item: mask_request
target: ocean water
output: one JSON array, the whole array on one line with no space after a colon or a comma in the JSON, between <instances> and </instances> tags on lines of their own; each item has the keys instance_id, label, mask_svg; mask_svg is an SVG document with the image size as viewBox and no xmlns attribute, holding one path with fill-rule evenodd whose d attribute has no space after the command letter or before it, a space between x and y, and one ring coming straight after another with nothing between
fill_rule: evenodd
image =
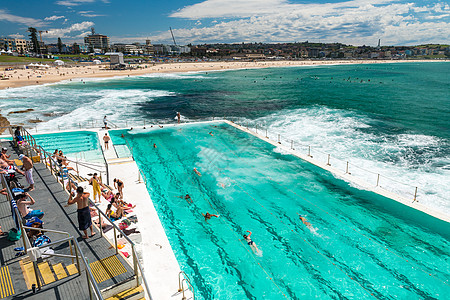
<instances>
[{"instance_id":1,"label":"ocean water","mask_svg":"<svg viewBox=\"0 0 450 300\"><path fill-rule=\"evenodd\" d=\"M146 185L181 268L187 273L195 289L196 299L391 299L444 299L450 292L450 226L445 222L436 219L373 193L357 189L321 169L292 156L281 153L276 147L224 123L212 123L202 125L111 131L113 142L122 143L126 141L131 146L138 165L145 175ZM254 253L243 237L247 230L252 232L252 238L258 249ZM206 212L218 215L206 222L203 216ZM306 218L312 226L307 226L300 221L299 214ZM201 177L192 171L194 167L201 173ZM184 200L186 194L190 195L191 201Z\"/></svg>"},{"instance_id":2,"label":"ocean water","mask_svg":"<svg viewBox=\"0 0 450 300\"><path fill-rule=\"evenodd\" d=\"M412 200L417 186L419 202L427 206L450 215L450 70L448 62L426 62L422 63L407 63L277 68L179 74L155 74L133 77L122 77L110 79L89 79L35 87L27 87L0 91L0 112L13 122L29 124L29 120L38 118L44 122L37 125L37 131L41 130L84 126L98 121L100 127L102 115L108 115L109 120L122 126L139 123L173 123L176 111L181 111L183 121L200 120L215 117L227 117L242 123L267 129L271 138L276 139L279 133L283 142L295 141L298 149L304 152L311 146L314 157L323 161L329 153L333 164L345 169L345 162L349 160L351 173L376 184L377 174L381 174L380 185ZM28 108L35 109L30 113L8 115L8 113Z\"/></svg>"}]
</instances>

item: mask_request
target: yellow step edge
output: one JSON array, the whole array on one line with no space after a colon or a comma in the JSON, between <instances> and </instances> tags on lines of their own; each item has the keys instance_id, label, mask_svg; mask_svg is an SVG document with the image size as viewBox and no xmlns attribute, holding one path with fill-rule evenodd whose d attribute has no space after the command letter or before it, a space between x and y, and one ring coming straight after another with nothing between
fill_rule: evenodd
<instances>
[{"instance_id":1,"label":"yellow step edge","mask_svg":"<svg viewBox=\"0 0 450 300\"><path fill-rule=\"evenodd\" d=\"M106 299L107 300L119 300L143 291L143 287L141 286L139 286L119 293L111 297Z\"/></svg>"},{"instance_id":2,"label":"yellow step edge","mask_svg":"<svg viewBox=\"0 0 450 300\"><path fill-rule=\"evenodd\" d=\"M71 264L71 265L66 266L66 268L69 273L69 275L73 275L78 273L78 270L75 264Z\"/></svg>"},{"instance_id":3,"label":"yellow step edge","mask_svg":"<svg viewBox=\"0 0 450 300\"><path fill-rule=\"evenodd\" d=\"M8 266L5 266L0 269L0 287L1 285L0 292L0 298L5 298L5 297L13 295L15 293L10 274Z\"/></svg>"},{"instance_id":4,"label":"yellow step edge","mask_svg":"<svg viewBox=\"0 0 450 300\"><path fill-rule=\"evenodd\" d=\"M55 281L56 281L52 271L48 262L43 262L45 263L38 264L38 268L40 272L45 284L49 284Z\"/></svg>"},{"instance_id":5,"label":"yellow step edge","mask_svg":"<svg viewBox=\"0 0 450 300\"><path fill-rule=\"evenodd\" d=\"M53 265L53 269L55 273L58 280L60 280L67 277L67 274L62 264L63 263L59 263L55 265Z\"/></svg>"},{"instance_id":6,"label":"yellow step edge","mask_svg":"<svg viewBox=\"0 0 450 300\"><path fill-rule=\"evenodd\" d=\"M31 289L33 284L35 284L37 287L37 283L32 262L28 261L20 260L20 266L22 270L26 285L27 285L27 289L30 290Z\"/></svg>"}]
</instances>

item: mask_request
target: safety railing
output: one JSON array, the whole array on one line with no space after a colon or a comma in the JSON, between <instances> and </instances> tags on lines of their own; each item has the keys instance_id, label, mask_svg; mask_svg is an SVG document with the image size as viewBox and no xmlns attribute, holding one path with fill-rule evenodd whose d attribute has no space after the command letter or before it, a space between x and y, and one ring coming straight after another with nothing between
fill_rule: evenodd
<instances>
[{"instance_id":1,"label":"safety railing","mask_svg":"<svg viewBox=\"0 0 450 300\"><path fill-rule=\"evenodd\" d=\"M178 292L182 292L182 300L186 300L185 293L184 282L186 282L188 287L188 289L190 289L193 295L193 299L195 300L195 290L188 276L184 271L180 271L178 275L178 279L179 287ZM181 276L182 274L184 278L182 279L181 280Z\"/></svg>"},{"instance_id":2,"label":"safety railing","mask_svg":"<svg viewBox=\"0 0 450 300\"><path fill-rule=\"evenodd\" d=\"M99 216L100 235L103 236L102 223L102 217L113 227L114 233L114 245L116 254L119 253L117 238L118 233L124 237L131 247L134 274L136 278L136 287L140 285L139 276L141 277L144 284L145 290L150 300L152 299L149 287L143 271L142 265L137 254L135 243L112 221L105 214L90 198L89 201L90 205L96 208ZM77 187L79 185L68 176L63 176L68 172L56 162L50 153L46 152L43 148L36 144L34 139L28 134L27 130L23 130L27 133L27 139L30 143L24 145L28 152L39 151L40 155L43 156L43 161L46 166L61 184L62 185L62 189L70 193L71 187L73 186Z\"/></svg>"},{"instance_id":3,"label":"safety railing","mask_svg":"<svg viewBox=\"0 0 450 300\"><path fill-rule=\"evenodd\" d=\"M243 122L238 118L228 118L229 121L249 131L266 138L271 141L287 147L294 152L307 157L312 161L316 162L324 167L332 167L336 170L340 171L344 174L352 175L359 178L363 178L368 184L397 194L406 195L414 202L418 200L418 187L394 179L361 167L348 161L322 151L313 145L304 144L294 140L285 138L280 134L269 131L266 127L256 123L247 122ZM396 187L389 186L386 184L388 181L396 184Z\"/></svg>"},{"instance_id":4,"label":"safety railing","mask_svg":"<svg viewBox=\"0 0 450 300\"><path fill-rule=\"evenodd\" d=\"M60 234L67 235L67 237L35 248L39 248L40 249L57 245L67 242L69 243L70 255L52 253L45 253L45 256L53 256L58 257L71 258L73 263L75 258L77 262L76 266L79 274L81 274L80 262L80 258L83 263L88 281L90 299L93 300L95 294L95 299L103 300L103 297L96 281L93 275L89 265L76 239L67 232L49 229L29 227L23 225L24 221L15 203L14 197L10 188L3 174L1 174L1 181L3 188L6 188L6 196L10 204L13 211L13 218L15 218L18 228L16 229L20 230L23 243L24 252L27 253L32 246L26 234L26 229L30 230L50 232ZM38 270L36 261L33 261L33 268L38 290L41 290L41 281L38 274ZM72 254L74 250L75 255ZM74 247L72 250L72 244Z\"/></svg>"}]
</instances>

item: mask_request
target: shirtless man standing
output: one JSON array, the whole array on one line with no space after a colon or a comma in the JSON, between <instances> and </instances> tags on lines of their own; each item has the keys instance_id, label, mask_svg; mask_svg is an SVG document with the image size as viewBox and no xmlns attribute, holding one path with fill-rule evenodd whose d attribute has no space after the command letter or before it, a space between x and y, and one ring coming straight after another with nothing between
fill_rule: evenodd
<instances>
[{"instance_id":1,"label":"shirtless man standing","mask_svg":"<svg viewBox=\"0 0 450 300\"><path fill-rule=\"evenodd\" d=\"M90 228L91 233L91 237L95 235L93 228L90 211L89 206L89 198L88 200L90 194L88 192L84 192L83 188L79 186L76 191L77 193L75 197L72 197L72 194L70 194L67 204L69 205L77 203L77 211L78 215L79 229L84 232L84 236L81 236L85 239L89 238L88 237L87 232L87 228Z\"/></svg>"},{"instance_id":2,"label":"shirtless man standing","mask_svg":"<svg viewBox=\"0 0 450 300\"><path fill-rule=\"evenodd\" d=\"M108 150L109 148L109 144L110 138L107 134L106 132L105 135L103 138L103 139L105 146L105 150Z\"/></svg>"},{"instance_id":3,"label":"shirtless man standing","mask_svg":"<svg viewBox=\"0 0 450 300\"><path fill-rule=\"evenodd\" d=\"M26 180L29 185L28 189L27 187L28 192L30 192L34 190L33 170L33 163L31 159L23 154L20 154L19 157L20 161L21 159L23 163L23 167L25 171L25 174Z\"/></svg>"}]
</instances>

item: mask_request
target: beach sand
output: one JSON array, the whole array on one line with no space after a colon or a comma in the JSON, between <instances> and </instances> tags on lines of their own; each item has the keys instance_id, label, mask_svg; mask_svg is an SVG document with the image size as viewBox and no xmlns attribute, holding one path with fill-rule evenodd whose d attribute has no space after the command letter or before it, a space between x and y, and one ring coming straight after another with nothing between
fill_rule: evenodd
<instances>
[{"instance_id":1,"label":"beach sand","mask_svg":"<svg viewBox=\"0 0 450 300\"><path fill-rule=\"evenodd\" d=\"M74 80L76 79L98 77L131 76L153 73L168 73L210 71L255 68L282 67L320 65L351 64L391 63L396 62L416 62L411 60L356 60L334 61L307 61L273 61L241 62L237 61L229 62L222 61L218 62L198 62L176 63L165 63L140 65L140 68L128 70L109 70L109 64L101 65L76 65L64 67L57 67L53 66L46 69L25 69L21 66L13 66L14 70L4 71L0 71L0 74L10 79L4 80L0 80L0 89L12 88L25 86L59 82L65 80Z\"/></svg>"}]
</instances>

